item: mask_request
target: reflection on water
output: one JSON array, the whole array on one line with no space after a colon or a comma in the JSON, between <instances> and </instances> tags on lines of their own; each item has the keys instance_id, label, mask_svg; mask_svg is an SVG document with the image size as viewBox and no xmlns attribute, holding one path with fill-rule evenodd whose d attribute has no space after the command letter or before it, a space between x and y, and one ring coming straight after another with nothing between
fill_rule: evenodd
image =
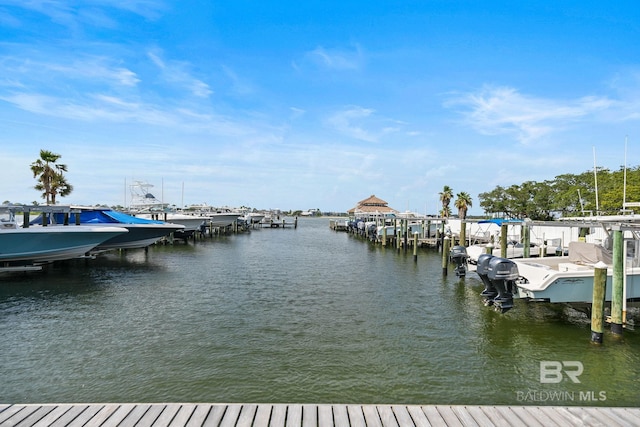
<instances>
[{"instance_id":1,"label":"reflection on water","mask_svg":"<svg viewBox=\"0 0 640 427\"><path fill-rule=\"evenodd\" d=\"M472 272L465 278L442 274L440 254L431 250L421 250L416 263L410 253L374 246L346 234L330 231L326 219L301 219L297 229L266 229L199 242L102 255L94 260L69 262L40 273L0 276L0 332L3 344L0 356L0 402L247 402L390 403L638 405L640 396L634 384L638 381L640 342L635 331L627 331L622 341L606 335L603 347L590 344L589 323L582 317L571 317L542 305L528 305L518 300L514 309L503 315L483 306L479 293L483 286ZM540 383L540 361L579 361L585 366L579 382ZM563 392L563 401L531 401L527 398L545 396L539 392ZM606 391L607 401L583 401L590 391Z\"/></svg>"}]
</instances>

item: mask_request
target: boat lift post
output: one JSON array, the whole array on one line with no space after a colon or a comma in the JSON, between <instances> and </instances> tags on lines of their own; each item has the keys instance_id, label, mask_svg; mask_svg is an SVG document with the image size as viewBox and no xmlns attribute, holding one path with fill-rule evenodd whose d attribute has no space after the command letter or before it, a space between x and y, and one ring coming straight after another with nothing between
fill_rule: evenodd
<instances>
[{"instance_id":1,"label":"boat lift post","mask_svg":"<svg viewBox=\"0 0 640 427\"><path fill-rule=\"evenodd\" d=\"M611 332L615 335L622 335L623 331L623 321L622 317L623 307L623 293L624 282L623 277L625 273L624 258L623 259L624 245L623 232L621 226L612 226L613 236L613 271L612 284L611 307Z\"/></svg>"},{"instance_id":2,"label":"boat lift post","mask_svg":"<svg viewBox=\"0 0 640 427\"><path fill-rule=\"evenodd\" d=\"M606 292L607 270L607 266L603 262L599 262L595 265L594 274L594 279L592 305L591 320L591 341L596 344L603 344L604 324L604 308Z\"/></svg>"}]
</instances>

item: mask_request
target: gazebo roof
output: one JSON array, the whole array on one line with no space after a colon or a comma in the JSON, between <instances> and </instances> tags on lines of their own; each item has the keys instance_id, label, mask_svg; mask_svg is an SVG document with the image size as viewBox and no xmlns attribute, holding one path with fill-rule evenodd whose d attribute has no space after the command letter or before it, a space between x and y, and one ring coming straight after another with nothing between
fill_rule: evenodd
<instances>
[{"instance_id":1,"label":"gazebo roof","mask_svg":"<svg viewBox=\"0 0 640 427\"><path fill-rule=\"evenodd\" d=\"M376 195L372 195L368 198L358 202L357 206L353 208L348 211L349 214L356 213L398 213L395 209L388 207L388 202L385 201L375 196Z\"/></svg>"}]
</instances>

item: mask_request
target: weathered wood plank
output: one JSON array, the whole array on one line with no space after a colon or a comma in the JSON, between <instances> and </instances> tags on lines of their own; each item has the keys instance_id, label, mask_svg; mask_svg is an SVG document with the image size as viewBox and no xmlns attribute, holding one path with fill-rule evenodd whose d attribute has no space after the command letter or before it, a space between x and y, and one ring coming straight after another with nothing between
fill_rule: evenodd
<instances>
[{"instance_id":1,"label":"weathered wood plank","mask_svg":"<svg viewBox=\"0 0 640 427\"><path fill-rule=\"evenodd\" d=\"M155 422L154 427L168 427L179 411L182 405L179 404L171 404L165 406L159 416Z\"/></svg>"},{"instance_id":2,"label":"weathered wood plank","mask_svg":"<svg viewBox=\"0 0 640 427\"><path fill-rule=\"evenodd\" d=\"M47 415L49 413L55 409L55 405L43 405L45 406L40 406L34 411L22 420L20 423L21 426L31 426Z\"/></svg>"},{"instance_id":3,"label":"weathered wood plank","mask_svg":"<svg viewBox=\"0 0 640 427\"><path fill-rule=\"evenodd\" d=\"M392 409L397 421L400 426L409 426L413 425L413 421L408 411L406 406L396 405L392 405Z\"/></svg>"},{"instance_id":4,"label":"weathered wood plank","mask_svg":"<svg viewBox=\"0 0 640 427\"><path fill-rule=\"evenodd\" d=\"M422 406L421 409L425 414L431 426L440 427L447 427L447 423L443 417L435 406Z\"/></svg>"},{"instance_id":5,"label":"weathered wood plank","mask_svg":"<svg viewBox=\"0 0 640 427\"><path fill-rule=\"evenodd\" d=\"M318 420L317 405L304 404L306 405L302 405L302 427L318 427Z\"/></svg>"},{"instance_id":6,"label":"weathered wood plank","mask_svg":"<svg viewBox=\"0 0 640 427\"><path fill-rule=\"evenodd\" d=\"M212 405L200 404L195 407L195 409L185 426L186 427L201 427L206 419L208 415Z\"/></svg>"},{"instance_id":7,"label":"weathered wood plank","mask_svg":"<svg viewBox=\"0 0 640 427\"><path fill-rule=\"evenodd\" d=\"M144 415L150 407L150 404L142 404L136 405L134 407L126 416L121 422L116 425L119 427L134 427L138 422Z\"/></svg>"},{"instance_id":8,"label":"weathered wood plank","mask_svg":"<svg viewBox=\"0 0 640 427\"><path fill-rule=\"evenodd\" d=\"M287 408L286 427L300 427L302 424L302 405L289 405Z\"/></svg>"},{"instance_id":9,"label":"weathered wood plank","mask_svg":"<svg viewBox=\"0 0 640 427\"><path fill-rule=\"evenodd\" d=\"M284 427L286 423L287 411L287 406L282 404L273 405L271 417L270 426L277 427Z\"/></svg>"},{"instance_id":10,"label":"weathered wood plank","mask_svg":"<svg viewBox=\"0 0 640 427\"><path fill-rule=\"evenodd\" d=\"M383 405L377 407L381 422L384 427L398 427L398 423L396 419L392 409L390 405Z\"/></svg>"},{"instance_id":11,"label":"weathered wood plank","mask_svg":"<svg viewBox=\"0 0 640 427\"><path fill-rule=\"evenodd\" d=\"M235 404L233 405L228 405L227 410L226 410L220 423L220 427L234 427L237 421L240 414L241 408L242 410L242 405Z\"/></svg>"},{"instance_id":12,"label":"weathered wood plank","mask_svg":"<svg viewBox=\"0 0 640 427\"><path fill-rule=\"evenodd\" d=\"M445 425L449 427L458 426L462 427L463 426L461 422L450 406L440 405L436 405L436 409L445 422Z\"/></svg>"},{"instance_id":13,"label":"weathered wood plank","mask_svg":"<svg viewBox=\"0 0 640 427\"><path fill-rule=\"evenodd\" d=\"M522 406L514 406L509 408L525 425L535 427L545 427L545 425L543 424Z\"/></svg>"},{"instance_id":14,"label":"weathered wood plank","mask_svg":"<svg viewBox=\"0 0 640 427\"><path fill-rule=\"evenodd\" d=\"M319 426L324 427L333 427L334 425L333 413L333 409L331 405L318 405L318 422Z\"/></svg>"},{"instance_id":15,"label":"weathered wood plank","mask_svg":"<svg viewBox=\"0 0 640 427\"><path fill-rule=\"evenodd\" d=\"M565 421L574 425L579 426L585 425L585 420L588 418L585 418L585 413L583 412L579 414L575 414L569 411L568 408L562 407L554 408L556 413L561 417L563 417Z\"/></svg>"},{"instance_id":16,"label":"weathered wood plank","mask_svg":"<svg viewBox=\"0 0 640 427\"><path fill-rule=\"evenodd\" d=\"M366 427L366 424L363 412L361 406L357 405L347 405L347 410L349 418L349 425L353 427Z\"/></svg>"},{"instance_id":17,"label":"weathered wood plank","mask_svg":"<svg viewBox=\"0 0 640 427\"><path fill-rule=\"evenodd\" d=\"M349 417L347 407L346 405L334 405L333 410L334 418L334 422L336 426L349 426Z\"/></svg>"},{"instance_id":18,"label":"weathered wood plank","mask_svg":"<svg viewBox=\"0 0 640 427\"><path fill-rule=\"evenodd\" d=\"M588 419L590 424L598 424L609 427L623 427L629 424L615 416L614 412L607 413L600 411L594 409L589 407L582 408L578 407L569 407L568 410L577 416L583 416ZM597 423L592 422L597 420Z\"/></svg>"},{"instance_id":19,"label":"weathered wood plank","mask_svg":"<svg viewBox=\"0 0 640 427\"><path fill-rule=\"evenodd\" d=\"M460 421L464 426L471 426L478 427L479 425L467 411L466 407L453 405L455 406L451 406L452 411L454 412Z\"/></svg>"},{"instance_id":20,"label":"weathered wood plank","mask_svg":"<svg viewBox=\"0 0 640 427\"><path fill-rule=\"evenodd\" d=\"M15 425L27 417L34 411L39 408L36 407L38 406L34 406L29 409L29 408L23 405L13 405L0 412L0 425Z\"/></svg>"},{"instance_id":21,"label":"weathered wood plank","mask_svg":"<svg viewBox=\"0 0 640 427\"><path fill-rule=\"evenodd\" d=\"M552 408L548 407L540 406L536 412L536 416L539 416L541 413L546 415L550 421L550 423L544 425L556 425L560 426L575 425L582 425L582 423L578 424L572 422L561 414L558 410L560 408Z\"/></svg>"},{"instance_id":22,"label":"weathered wood plank","mask_svg":"<svg viewBox=\"0 0 640 427\"><path fill-rule=\"evenodd\" d=\"M193 413L196 407L196 404L183 404L170 422L169 427L184 427Z\"/></svg>"},{"instance_id":23,"label":"weathered wood plank","mask_svg":"<svg viewBox=\"0 0 640 427\"><path fill-rule=\"evenodd\" d=\"M382 422L376 406L370 405L363 405L362 409L367 427L382 427Z\"/></svg>"},{"instance_id":24,"label":"weathered wood plank","mask_svg":"<svg viewBox=\"0 0 640 427\"><path fill-rule=\"evenodd\" d=\"M57 420L74 407L73 405L67 405L54 405L53 409L47 414L39 420L37 422L33 423L31 427L41 427L39 426L46 427L51 426Z\"/></svg>"},{"instance_id":25,"label":"weathered wood plank","mask_svg":"<svg viewBox=\"0 0 640 427\"><path fill-rule=\"evenodd\" d=\"M90 420L91 424L95 426L101 426L105 421L107 419L118 409L119 409L119 405L111 404L109 405L104 405Z\"/></svg>"},{"instance_id":26,"label":"weathered wood plank","mask_svg":"<svg viewBox=\"0 0 640 427\"><path fill-rule=\"evenodd\" d=\"M260 404L257 409L254 422L253 427L268 427L270 421L272 409L272 405Z\"/></svg>"},{"instance_id":27,"label":"weathered wood plank","mask_svg":"<svg viewBox=\"0 0 640 427\"><path fill-rule=\"evenodd\" d=\"M1 413L0 425L10 427L15 426L34 412L38 410L40 406L38 405L25 405L23 406L18 406L9 408Z\"/></svg>"},{"instance_id":28,"label":"weathered wood plank","mask_svg":"<svg viewBox=\"0 0 640 427\"><path fill-rule=\"evenodd\" d=\"M104 423L99 426L103 427L117 427L127 416L136 406L135 404L120 404L117 408L104 422Z\"/></svg>"},{"instance_id":29,"label":"weathered wood plank","mask_svg":"<svg viewBox=\"0 0 640 427\"><path fill-rule=\"evenodd\" d=\"M216 405L212 405L209 412L207 417L203 424L203 427L218 427L220 424L225 412L226 412L227 406L218 404Z\"/></svg>"},{"instance_id":30,"label":"weathered wood plank","mask_svg":"<svg viewBox=\"0 0 640 427\"><path fill-rule=\"evenodd\" d=\"M251 427L253 423L255 415L257 409L257 405L253 404L249 405L242 405L242 408L235 427Z\"/></svg>"},{"instance_id":31,"label":"weathered wood plank","mask_svg":"<svg viewBox=\"0 0 640 427\"><path fill-rule=\"evenodd\" d=\"M525 420L528 418L532 418L536 420L544 426L546 427L553 426L557 426L557 420L555 420L551 417L540 407L534 406L536 407L523 406L522 408L525 415Z\"/></svg>"},{"instance_id":32,"label":"weathered wood plank","mask_svg":"<svg viewBox=\"0 0 640 427\"><path fill-rule=\"evenodd\" d=\"M159 418L166 406L161 404L155 404L150 406L150 407L143 416L139 419L138 424L141 426L149 426L153 425Z\"/></svg>"},{"instance_id":33,"label":"weathered wood plank","mask_svg":"<svg viewBox=\"0 0 640 427\"><path fill-rule=\"evenodd\" d=\"M630 425L640 425L640 408L633 408L635 409L627 408L605 408L604 411L610 414L612 413L619 417L627 420ZM633 413L630 412L633 411Z\"/></svg>"},{"instance_id":34,"label":"weathered wood plank","mask_svg":"<svg viewBox=\"0 0 640 427\"><path fill-rule=\"evenodd\" d=\"M484 413L480 407L466 406L465 405L464 409L475 421L479 426L495 426L495 425L488 416Z\"/></svg>"},{"instance_id":35,"label":"weathered wood plank","mask_svg":"<svg viewBox=\"0 0 640 427\"><path fill-rule=\"evenodd\" d=\"M410 405L407 409L416 427L430 427L431 425L426 415L420 406Z\"/></svg>"},{"instance_id":36,"label":"weathered wood plank","mask_svg":"<svg viewBox=\"0 0 640 427\"><path fill-rule=\"evenodd\" d=\"M490 421L492 425L499 427L525 427L527 426L519 416L508 407L500 406L502 407L486 406L478 407L478 409L482 411ZM535 426L544 427L536 423Z\"/></svg>"},{"instance_id":37,"label":"weathered wood plank","mask_svg":"<svg viewBox=\"0 0 640 427\"><path fill-rule=\"evenodd\" d=\"M81 406L76 406L69 411L54 423L53 427L79 427L83 426L99 412L104 408L104 405L79 405Z\"/></svg>"}]
</instances>

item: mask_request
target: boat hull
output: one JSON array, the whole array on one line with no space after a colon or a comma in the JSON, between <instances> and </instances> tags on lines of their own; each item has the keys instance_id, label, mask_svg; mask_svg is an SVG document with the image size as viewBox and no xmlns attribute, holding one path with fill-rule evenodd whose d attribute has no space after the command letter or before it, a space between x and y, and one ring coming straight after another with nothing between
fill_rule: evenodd
<instances>
[{"instance_id":1,"label":"boat hull","mask_svg":"<svg viewBox=\"0 0 640 427\"><path fill-rule=\"evenodd\" d=\"M107 240L128 232L126 228L118 227L81 226L57 226L18 228L0 231L0 261L5 262L21 261L39 263L75 258L83 256Z\"/></svg>"},{"instance_id":2,"label":"boat hull","mask_svg":"<svg viewBox=\"0 0 640 427\"><path fill-rule=\"evenodd\" d=\"M95 249L100 250L125 249L131 249L144 248L155 243L164 237L176 232L184 230L183 226L166 223L164 224L104 224L103 227L121 227L127 229L128 233L115 236L101 244Z\"/></svg>"}]
</instances>

